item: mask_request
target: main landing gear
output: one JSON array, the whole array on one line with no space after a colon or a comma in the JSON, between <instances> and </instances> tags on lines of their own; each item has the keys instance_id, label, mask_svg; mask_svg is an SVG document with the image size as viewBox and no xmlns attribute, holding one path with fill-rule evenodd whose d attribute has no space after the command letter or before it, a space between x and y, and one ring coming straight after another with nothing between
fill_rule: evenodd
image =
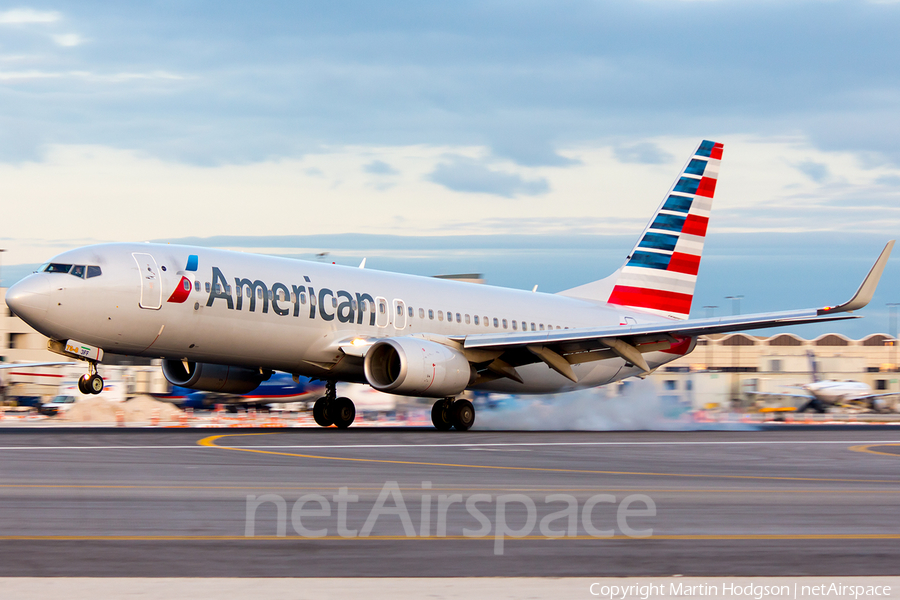
<instances>
[{"instance_id":1,"label":"main landing gear","mask_svg":"<svg viewBox=\"0 0 900 600\"><path fill-rule=\"evenodd\" d=\"M78 379L78 385L79 391L83 394L100 394L104 388L104 382L101 376L98 375L96 363L90 362L89 372Z\"/></svg>"},{"instance_id":2,"label":"main landing gear","mask_svg":"<svg viewBox=\"0 0 900 600\"><path fill-rule=\"evenodd\" d=\"M454 428L459 431L465 431L471 428L475 420L475 409L471 402L464 399L454 400L450 398L435 401L432 410L432 421L436 429L444 431Z\"/></svg>"},{"instance_id":3,"label":"main landing gear","mask_svg":"<svg viewBox=\"0 0 900 600\"><path fill-rule=\"evenodd\" d=\"M317 424L323 427L327 427L333 424L340 429L346 429L353 423L356 413L354 404L349 398L343 397L336 397L336 382L330 380L326 385L326 395L315 402L313 410L314 419Z\"/></svg>"}]
</instances>

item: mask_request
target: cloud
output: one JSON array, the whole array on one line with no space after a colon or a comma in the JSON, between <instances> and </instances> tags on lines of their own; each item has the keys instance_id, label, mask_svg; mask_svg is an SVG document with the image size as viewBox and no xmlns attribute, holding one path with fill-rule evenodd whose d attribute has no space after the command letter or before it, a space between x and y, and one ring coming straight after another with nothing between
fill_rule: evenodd
<instances>
[{"instance_id":1,"label":"cloud","mask_svg":"<svg viewBox=\"0 0 900 600\"><path fill-rule=\"evenodd\" d=\"M797 165L797 169L806 175L811 179L817 183L820 183L829 177L829 170L827 164L810 161L806 161Z\"/></svg>"},{"instance_id":2,"label":"cloud","mask_svg":"<svg viewBox=\"0 0 900 600\"><path fill-rule=\"evenodd\" d=\"M385 162L380 160L376 160L369 163L363 167L365 172L378 175L395 175L399 173L397 170Z\"/></svg>"},{"instance_id":3,"label":"cloud","mask_svg":"<svg viewBox=\"0 0 900 600\"><path fill-rule=\"evenodd\" d=\"M51 79L73 79L94 82L117 83L121 82L158 80L165 81L175 81L187 79L187 77L182 75L160 71L145 73L128 72L103 74L86 71L51 71L29 70L27 71L0 71L0 81L17 81Z\"/></svg>"},{"instance_id":4,"label":"cloud","mask_svg":"<svg viewBox=\"0 0 900 600\"><path fill-rule=\"evenodd\" d=\"M664 164L669 162L673 159L672 155L664 151L655 144L647 142L634 144L625 146L617 146L614 151L617 159L621 162L628 163L651 164Z\"/></svg>"},{"instance_id":5,"label":"cloud","mask_svg":"<svg viewBox=\"0 0 900 600\"><path fill-rule=\"evenodd\" d=\"M51 36L56 44L63 47L74 47L80 45L84 42L83 38L79 34L73 33L69 33L67 34L57 34Z\"/></svg>"},{"instance_id":6,"label":"cloud","mask_svg":"<svg viewBox=\"0 0 900 600\"><path fill-rule=\"evenodd\" d=\"M0 12L0 24L19 24L52 23L61 20L61 13L54 11L43 11L26 8L18 8Z\"/></svg>"},{"instance_id":7,"label":"cloud","mask_svg":"<svg viewBox=\"0 0 900 600\"><path fill-rule=\"evenodd\" d=\"M510 198L520 195L534 196L547 193L550 188L548 180L541 178L527 180L516 174L489 169L478 161L464 157L456 156L449 162L440 163L428 177L430 181L437 183L451 190L469 193L486 193Z\"/></svg>"}]
</instances>

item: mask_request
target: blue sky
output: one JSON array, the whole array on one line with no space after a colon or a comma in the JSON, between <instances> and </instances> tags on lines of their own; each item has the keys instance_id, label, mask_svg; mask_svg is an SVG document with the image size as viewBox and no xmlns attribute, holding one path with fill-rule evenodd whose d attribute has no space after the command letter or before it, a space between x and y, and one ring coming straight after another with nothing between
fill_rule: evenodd
<instances>
[{"instance_id":1,"label":"blue sky","mask_svg":"<svg viewBox=\"0 0 900 600\"><path fill-rule=\"evenodd\" d=\"M59 250L96 241L230 237L229 246L304 256L326 250L349 261L364 252L377 267L420 272L479 271L497 284L554 290L581 282L592 266L614 268L648 217L691 149L703 137L725 142L725 156L695 305L723 304L722 295L745 294L745 309L766 310L840 300L900 226L900 40L900 3L819 1L781 2L640 0L625 2L491 2L417 3L40 2L0 4L0 191L6 215L0 234L6 283ZM893 262L866 321L843 326L852 335L886 328L884 303L900 299ZM266 236L316 236L317 247L298 251ZM535 239L566 241L549 249L537 260L533 251ZM785 291L799 280L798 270L809 297ZM392 247L396 236L412 238L402 252ZM367 249L344 234L367 234Z\"/></svg>"}]
</instances>

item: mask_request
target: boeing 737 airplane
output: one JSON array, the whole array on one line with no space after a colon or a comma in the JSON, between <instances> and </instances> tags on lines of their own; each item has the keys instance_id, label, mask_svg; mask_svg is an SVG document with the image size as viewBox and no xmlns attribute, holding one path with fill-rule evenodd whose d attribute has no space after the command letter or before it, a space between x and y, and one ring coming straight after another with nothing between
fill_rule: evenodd
<instances>
[{"instance_id":1,"label":"boeing 737 airplane","mask_svg":"<svg viewBox=\"0 0 900 600\"><path fill-rule=\"evenodd\" d=\"M104 352L162 358L164 374L172 384L194 389L235 393L249 393L276 370L326 381L326 393L313 407L318 424L347 428L355 418L354 404L336 393L337 382L360 382L393 394L436 398L431 415L436 429L468 430L476 420L472 403L459 397L468 389L524 394L545 394L604 385L633 376L646 376L658 367L692 351L699 335L853 318L848 312L863 308L872 297L894 242L889 242L853 298L840 306L720 318L688 319L723 150L723 145L704 140L695 150L621 266L613 275L554 295L297 260L178 245L113 243L89 246L62 253L9 290L5 300L15 313L50 339L49 349L89 363L82 387L97 394L104 386L97 369Z\"/></svg>"}]
</instances>

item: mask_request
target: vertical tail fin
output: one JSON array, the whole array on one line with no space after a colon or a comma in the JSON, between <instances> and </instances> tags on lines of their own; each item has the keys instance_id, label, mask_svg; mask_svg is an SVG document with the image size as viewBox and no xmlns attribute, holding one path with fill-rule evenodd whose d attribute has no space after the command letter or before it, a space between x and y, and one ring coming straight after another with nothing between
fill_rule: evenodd
<instances>
[{"instance_id":1,"label":"vertical tail fin","mask_svg":"<svg viewBox=\"0 0 900 600\"><path fill-rule=\"evenodd\" d=\"M704 140L696 149L649 222L622 267L610 277L562 292L563 295L605 302L631 308L635 308L676 319L686 319L689 315L723 150L723 144Z\"/></svg>"}]
</instances>

